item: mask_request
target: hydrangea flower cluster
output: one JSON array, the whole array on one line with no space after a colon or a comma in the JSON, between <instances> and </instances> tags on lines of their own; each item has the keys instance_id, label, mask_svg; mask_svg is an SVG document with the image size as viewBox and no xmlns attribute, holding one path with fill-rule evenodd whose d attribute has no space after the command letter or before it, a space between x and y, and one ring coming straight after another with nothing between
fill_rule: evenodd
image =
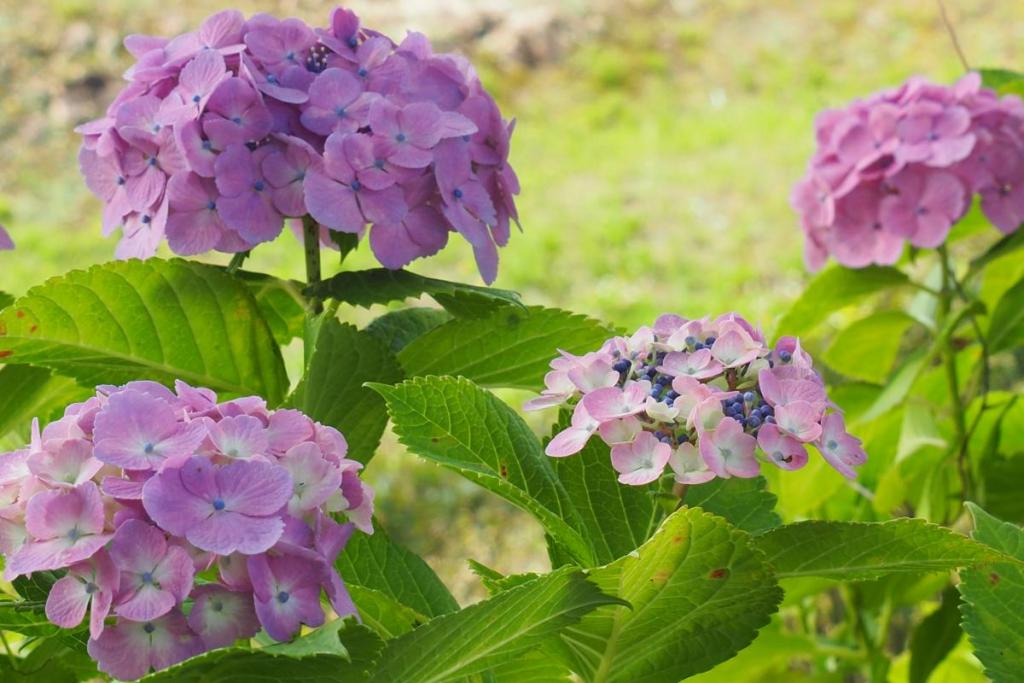
<instances>
[{"instance_id":1,"label":"hydrangea flower cluster","mask_svg":"<svg viewBox=\"0 0 1024 683\"><path fill-rule=\"evenodd\" d=\"M1024 102L1017 96L999 97L992 89L982 88L980 75L972 72L950 87L915 78L896 88L878 93L840 109L823 111L815 121L817 148L804 178L795 187L790 200L799 214L806 238L805 254L808 267L817 271L832 254L841 265L857 268L873 264L895 264L908 240L914 247L931 248L942 244L951 228L969 210L974 193L980 196L981 210L1000 231L1007 234L1017 230L1024 221Z\"/></svg>"},{"instance_id":2,"label":"hydrangea flower cluster","mask_svg":"<svg viewBox=\"0 0 1024 683\"><path fill-rule=\"evenodd\" d=\"M218 403L215 393L178 382L174 392L153 382L132 382L122 387L102 386L87 401L69 406L63 417L40 430L35 422L30 446L0 457L0 551L5 556L5 580L55 569L63 574L51 588L44 610L52 623L65 628L77 628L89 612L89 652L103 671L119 679L134 679L197 654L252 637L262 627L271 638L283 641L295 635L303 624L313 627L323 624L322 589L338 616L356 613L334 562L355 529L372 534L373 491L358 478L362 464L346 458L347 442L337 430L318 424L296 410L269 411L261 398L251 397Z\"/></svg>"},{"instance_id":3,"label":"hydrangea flower cluster","mask_svg":"<svg viewBox=\"0 0 1024 683\"><path fill-rule=\"evenodd\" d=\"M460 233L472 246L483 278L489 283L497 276L498 248L508 242L519 184L507 158L514 123L506 122L469 62L455 54L435 54L426 36L412 32L400 43L362 26L354 12L337 7L327 28L315 29L294 18L280 20L262 13L247 19L238 11L224 11L207 18L197 31L169 39L139 35L129 36L124 44L137 61L126 73L128 83L102 118L77 128L84 138L79 161L88 186L105 204L103 223L105 235L122 228L118 257L151 257L165 236L175 254L192 255L208 251L241 252L278 237L287 219L311 216L323 228L362 236L369 224L369 244L381 264L394 269L444 248L451 230Z\"/></svg>"},{"instance_id":4,"label":"hydrangea flower cluster","mask_svg":"<svg viewBox=\"0 0 1024 683\"><path fill-rule=\"evenodd\" d=\"M847 433L842 413L829 401L821 376L813 369L812 360L794 337L783 337L771 349L761 333L736 313L696 320L665 313L650 327L642 327L632 336L611 338L599 350L578 357L564 352L552 362L543 393L523 406L527 411L557 405L573 405L571 426L555 436L546 447L547 455L560 458L578 453L595 434L611 447L611 462L622 484L643 485L659 480L668 465L679 484L701 484L718 477L756 477L760 470L759 450L765 460L785 470L801 469L808 461L807 444L813 445L831 466L850 479L856 476L855 468L867 460L859 440Z\"/></svg>"}]
</instances>

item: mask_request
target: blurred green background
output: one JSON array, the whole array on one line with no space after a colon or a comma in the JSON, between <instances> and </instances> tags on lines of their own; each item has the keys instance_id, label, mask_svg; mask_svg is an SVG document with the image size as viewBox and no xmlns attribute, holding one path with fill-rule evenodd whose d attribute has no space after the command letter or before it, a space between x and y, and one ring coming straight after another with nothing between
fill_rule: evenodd
<instances>
[{"instance_id":1,"label":"blurred green background","mask_svg":"<svg viewBox=\"0 0 1024 683\"><path fill-rule=\"evenodd\" d=\"M691 317L735 310L768 326L795 299L807 277L802 265L802 238L786 199L812 148L814 113L918 74L948 82L963 72L933 0L605 0L545 2L530 0L364 0L350 3L367 24L400 38L406 28L425 31L439 48L469 53L506 115L518 118L512 156L524 188L519 204L524 229L503 252L498 286L520 290L527 301L568 308L633 328L668 309ZM171 3L154 0L0 0L0 221L9 228L20 248L0 255L0 289L17 294L50 276L112 258L114 243L99 236L100 208L77 174L75 124L99 116L120 87L119 75L131 61L119 42L128 33L176 34L191 29L225 0ZM471 556L506 573L546 568L541 532L529 518L457 477L415 460L388 437L368 476L378 486L381 517L396 536L429 560L463 602L482 595L464 563ZM1020 66L1024 61L1024 3L1001 0L947 0L947 7L971 65ZM246 267L301 278L301 249L287 233L274 244L258 248ZM477 282L469 247L456 238L440 257L412 265L415 272ZM234 3L248 13L264 11L324 25L333 1L246 0ZM352 259L353 267L370 267L373 258L362 248Z\"/></svg>"}]
</instances>

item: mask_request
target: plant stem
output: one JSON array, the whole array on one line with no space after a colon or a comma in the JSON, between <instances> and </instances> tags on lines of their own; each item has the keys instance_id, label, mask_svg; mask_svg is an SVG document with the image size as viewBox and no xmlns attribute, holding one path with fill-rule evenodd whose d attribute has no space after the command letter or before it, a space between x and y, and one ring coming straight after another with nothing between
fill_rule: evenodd
<instances>
[{"instance_id":1,"label":"plant stem","mask_svg":"<svg viewBox=\"0 0 1024 683\"><path fill-rule=\"evenodd\" d=\"M234 254L228 265L227 271L230 275L238 271L244 263L246 259L250 256L251 250L247 250Z\"/></svg>"},{"instance_id":2,"label":"plant stem","mask_svg":"<svg viewBox=\"0 0 1024 683\"><path fill-rule=\"evenodd\" d=\"M307 215L303 220L303 227L306 273L306 280L308 285L318 284L321 280L320 235L319 225ZM320 314L324 308L320 297L313 296L309 299L313 314Z\"/></svg>"},{"instance_id":3,"label":"plant stem","mask_svg":"<svg viewBox=\"0 0 1024 683\"><path fill-rule=\"evenodd\" d=\"M953 330L943 342L942 354L954 422L957 468L961 484L961 502L969 500L971 485L968 469L968 436L965 407L961 392L956 360L956 351L953 340ZM946 246L942 245L938 249L942 274L942 283L937 314L937 328L941 334L949 316L956 287L953 270Z\"/></svg>"}]
</instances>

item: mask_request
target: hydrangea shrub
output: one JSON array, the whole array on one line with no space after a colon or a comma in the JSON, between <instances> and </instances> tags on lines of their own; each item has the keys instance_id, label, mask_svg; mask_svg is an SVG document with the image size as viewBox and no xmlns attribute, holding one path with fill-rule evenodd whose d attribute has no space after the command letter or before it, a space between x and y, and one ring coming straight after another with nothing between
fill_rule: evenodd
<instances>
[{"instance_id":1,"label":"hydrangea shrub","mask_svg":"<svg viewBox=\"0 0 1024 683\"><path fill-rule=\"evenodd\" d=\"M524 305L517 293L420 276L397 268L440 250L453 230L469 241L488 284L516 216L507 122L465 58L436 53L419 33L395 43L339 7L321 29L293 20L223 11L181 37L130 36L125 44L136 60L107 116L82 126L81 170L104 205L104 229L120 233L119 260L52 279L15 298L0 292L0 439L0 506L0 548L6 582L0 587L0 680L338 680L375 683L484 680L676 683L738 656L721 677L887 679L897 655L917 682L967 653L959 623L992 681L1017 681L1023 634L1004 609L1022 601L1024 531L969 502L1018 523L1014 361L1021 345L1019 142L1024 75L986 71L946 88L918 80L819 118L819 149L795 195L816 267L831 253L842 265L818 274L781 322L776 342L736 313L690 319L669 313L625 337L603 322L557 309ZM518 576L472 562L489 597L463 608L427 563L386 535L363 475L389 422L408 451L455 472L531 515L543 531L551 572ZM249 249L276 238L290 219L302 224L307 270L305 283L239 270ZM365 232L382 268L320 276L320 247L333 242L345 253ZM1004 237L979 254L977 232L955 245L948 233L974 197ZM529 422L491 390L536 391L526 408L561 407L554 430ZM228 268L152 256L164 239L178 255L235 253ZM301 340L301 372L289 378L282 348ZM865 298L882 293L881 309L832 334L850 314L875 309ZM360 329L351 307L390 309ZM915 260L903 271L892 266L906 241ZM399 305L425 294L443 309ZM941 605L922 609L921 596L940 591ZM914 573L912 606L899 587ZM14 248L0 227L0 250Z\"/></svg>"},{"instance_id":2,"label":"hydrangea shrub","mask_svg":"<svg viewBox=\"0 0 1024 683\"><path fill-rule=\"evenodd\" d=\"M66 572L51 587L45 605L45 616L58 627L75 629L89 616L88 651L103 672L128 681L209 650L255 636L261 629L273 640L288 641L304 626L317 627L326 621L320 594L325 593L335 614L343 616L357 612L334 565L353 532L372 533L373 490L359 479L360 463L346 458L347 444L341 433L294 410L270 410L259 396L220 402L212 391L178 382L174 392L157 383L141 381L119 386L101 386L89 400L68 406L63 417L34 432L28 447L0 456L0 484L6 501L0 519L0 541L6 581L51 570Z\"/></svg>"},{"instance_id":3,"label":"hydrangea shrub","mask_svg":"<svg viewBox=\"0 0 1024 683\"><path fill-rule=\"evenodd\" d=\"M425 35L410 32L400 43L361 25L354 12L337 7L325 28L314 28L295 18L281 20L262 13L246 19L239 11L227 10L207 18L197 31L170 38L132 35L124 43L137 61L124 75L128 83L101 118L78 127L84 139L79 160L87 185L104 203L104 234L122 229L117 256L147 258L165 241L176 255L194 255L213 250L236 254L277 238L288 219L309 218L321 227L327 245L329 230L368 238L372 251L383 266L394 269L441 250L455 231L471 244L485 282L496 278L499 248L509 242L510 224L518 219L514 198L520 187L507 158L514 124L505 120L468 61L459 55L435 53Z\"/></svg>"}]
</instances>

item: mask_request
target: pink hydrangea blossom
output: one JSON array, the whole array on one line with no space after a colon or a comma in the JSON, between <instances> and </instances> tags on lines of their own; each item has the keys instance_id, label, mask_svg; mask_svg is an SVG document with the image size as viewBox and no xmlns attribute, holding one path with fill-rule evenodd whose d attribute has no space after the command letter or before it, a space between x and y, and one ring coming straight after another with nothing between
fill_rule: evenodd
<instances>
[{"instance_id":1,"label":"pink hydrangea blossom","mask_svg":"<svg viewBox=\"0 0 1024 683\"><path fill-rule=\"evenodd\" d=\"M801 469L808 462L807 444L813 445L834 468L851 479L867 458L857 439L846 432L841 413L828 399L823 381L797 339L782 336L772 348L758 329L736 314L692 320L668 313L631 336L611 338L598 350L579 357L564 353L552 361L542 396L524 405L529 411L562 404L573 409L570 425L551 439L545 450L552 457L566 457L580 452L595 435L611 447L611 464L622 484L645 485L660 479L668 466L679 484L701 484L717 478L758 476L762 461L786 470Z\"/></svg>"},{"instance_id":2,"label":"pink hydrangea blossom","mask_svg":"<svg viewBox=\"0 0 1024 683\"><path fill-rule=\"evenodd\" d=\"M3 225L0 225L0 251L7 250L14 250L14 243L8 232Z\"/></svg>"},{"instance_id":3,"label":"pink hydrangea blossom","mask_svg":"<svg viewBox=\"0 0 1024 683\"><path fill-rule=\"evenodd\" d=\"M344 436L295 410L271 411L258 396L218 402L215 392L177 382L173 390L145 380L121 386L102 386L86 401L68 406L63 417L42 428L34 421L29 446L0 456L0 543L6 579L48 570L65 571L52 587L45 605L46 616L59 627L76 628L89 616L89 651L103 671L119 679L134 679L209 649L227 646L264 630L273 638L289 640L303 624L316 627L327 618L320 606L324 594L339 617L358 613L334 564L354 531L372 533L373 491L358 476L363 465L348 458Z\"/></svg>"},{"instance_id":4,"label":"pink hydrangea blossom","mask_svg":"<svg viewBox=\"0 0 1024 683\"><path fill-rule=\"evenodd\" d=\"M198 30L171 39L129 35L124 44L137 61L126 73L128 83L101 118L78 127L83 139L79 161L87 185L104 204L104 234L121 229L120 257L150 257L165 238L175 254L192 255L208 251L241 252L278 237L287 220L309 216L325 229L367 236L372 250L384 267L397 268L443 249L451 232L458 232L471 244L484 280L496 278L499 248L508 242L511 223L519 220L514 200L520 185L508 161L513 124L505 120L469 62L459 55L434 53L425 36L411 32L400 43L362 26L352 12L339 8L331 14L329 27L315 29L295 18L279 20L263 13L246 20L238 11L221 12L206 19ZM0 250L11 246L0 228Z\"/></svg>"},{"instance_id":5,"label":"pink hydrangea blossom","mask_svg":"<svg viewBox=\"0 0 1024 683\"><path fill-rule=\"evenodd\" d=\"M899 259L906 243L923 248L938 247L972 204L972 195L979 195L981 210L1004 235L1016 231L1024 222L1024 104L1018 96L999 97L993 90L982 87L979 74L971 73L952 86L939 86L915 77L897 88L876 93L843 109L826 111L815 121L817 146L805 176L793 189L790 201L799 214L806 239L806 257L809 268L819 269L830 255L844 266L858 268L873 264L891 265Z\"/></svg>"}]
</instances>

